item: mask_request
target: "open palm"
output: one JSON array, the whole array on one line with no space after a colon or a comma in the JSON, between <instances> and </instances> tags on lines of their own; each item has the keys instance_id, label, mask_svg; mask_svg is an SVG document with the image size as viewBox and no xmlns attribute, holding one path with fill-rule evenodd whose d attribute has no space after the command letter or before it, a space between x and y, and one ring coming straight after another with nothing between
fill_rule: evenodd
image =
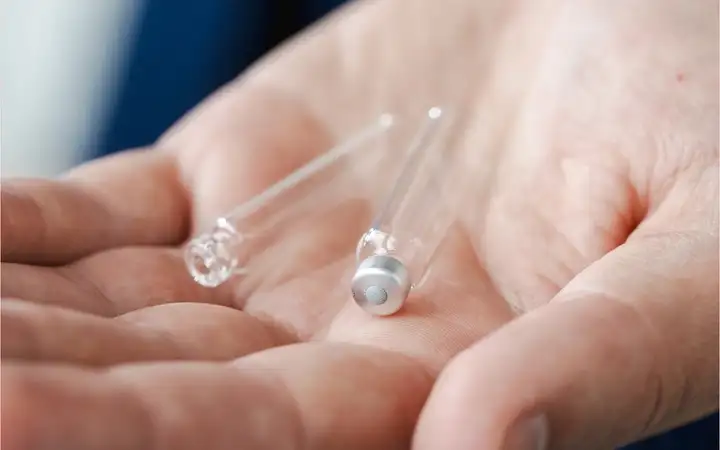
<instances>
[{"instance_id":1,"label":"open palm","mask_svg":"<svg viewBox=\"0 0 720 450\"><path fill-rule=\"evenodd\" d=\"M612 2L410 2L398 0L355 4L287 45L199 107L152 147L94 161L57 181L6 181L2 188L2 355L3 359L2 438L7 448L137 449L256 448L408 448L414 435L416 448L502 448L519 419L540 414L531 431L549 435L552 448L607 448L694 418L716 407L717 377L717 349L717 16L713 2L652 1ZM445 103L463 112L456 145L466 172L454 176L475 182L456 190L463 206L433 266L432 281L394 317L372 318L354 305L347 292L358 225L297 229L293 242L338 241L348 254L253 293L240 295L232 283L215 290L201 288L187 275L180 245L215 219L385 111L410 112ZM694 298L693 309L683 306L684 295Z\"/></svg>"}]
</instances>

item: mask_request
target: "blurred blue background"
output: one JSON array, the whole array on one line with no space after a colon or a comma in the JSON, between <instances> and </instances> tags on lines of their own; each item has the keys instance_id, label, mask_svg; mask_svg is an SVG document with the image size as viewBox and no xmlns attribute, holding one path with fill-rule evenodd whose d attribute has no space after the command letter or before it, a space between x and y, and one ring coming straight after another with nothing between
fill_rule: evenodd
<instances>
[{"instance_id":1,"label":"blurred blue background","mask_svg":"<svg viewBox=\"0 0 720 450\"><path fill-rule=\"evenodd\" d=\"M2 176L53 176L85 160L129 148L150 145L172 124L209 94L235 77L258 58L290 36L342 4L342 0L48 0L4 0L0 22L2 109ZM625 450L718 450L718 419L716 415L658 437L629 446Z\"/></svg>"},{"instance_id":2,"label":"blurred blue background","mask_svg":"<svg viewBox=\"0 0 720 450\"><path fill-rule=\"evenodd\" d=\"M341 0L290 1L254 0L174 1L151 0L144 2L134 45L131 51L126 75L119 88L118 100L102 131L97 148L101 154L126 148L149 144L182 115L219 86L232 79L256 59L305 26L341 4Z\"/></svg>"}]
</instances>

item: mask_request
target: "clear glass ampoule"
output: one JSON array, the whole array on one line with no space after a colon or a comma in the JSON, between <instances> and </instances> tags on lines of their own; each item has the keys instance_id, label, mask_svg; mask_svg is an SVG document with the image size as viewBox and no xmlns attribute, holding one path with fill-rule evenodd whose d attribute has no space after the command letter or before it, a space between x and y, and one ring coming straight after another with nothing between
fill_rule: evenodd
<instances>
[{"instance_id":1,"label":"clear glass ampoule","mask_svg":"<svg viewBox=\"0 0 720 450\"><path fill-rule=\"evenodd\" d=\"M280 283L284 277L296 276L304 270L308 271L352 250L357 234L362 233L362 222L370 219L373 209L370 200L375 185L358 182L363 171L376 166L385 153L386 135L395 124L394 116L384 114L375 122L336 147L319 156L224 216L217 219L213 228L191 240L185 247L186 268L197 283L206 287L217 287L237 275L243 276L237 295L245 295L257 289L260 284ZM332 234L340 226L348 236ZM346 238L348 243L337 242Z\"/></svg>"},{"instance_id":2,"label":"clear glass ampoule","mask_svg":"<svg viewBox=\"0 0 720 450\"><path fill-rule=\"evenodd\" d=\"M400 309L411 290L420 286L427 274L432 259L454 218L448 188L453 175L449 170L454 159L446 147L448 139L449 120L440 108L435 107L429 110L423 124L419 128L402 170L379 212L358 242L356 253L357 265L351 288L354 300L360 307L374 315L392 315Z\"/></svg>"}]
</instances>

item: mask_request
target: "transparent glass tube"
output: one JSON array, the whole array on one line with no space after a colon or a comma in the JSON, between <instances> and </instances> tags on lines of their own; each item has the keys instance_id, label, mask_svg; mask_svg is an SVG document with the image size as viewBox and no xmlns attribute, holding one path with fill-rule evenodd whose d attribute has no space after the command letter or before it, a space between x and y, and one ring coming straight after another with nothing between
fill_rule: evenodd
<instances>
[{"instance_id":1,"label":"transparent glass tube","mask_svg":"<svg viewBox=\"0 0 720 450\"><path fill-rule=\"evenodd\" d=\"M213 228L191 240L185 247L186 268L197 283L206 287L217 287L237 274L248 280L243 289L247 294L261 283L271 282L268 278L285 276L290 272L299 272L297 261L290 261L291 253L298 260L304 255L318 265L322 259L337 257L343 246L334 241L329 249L317 249L317 244L331 227L345 226L349 231L346 251L354 246L353 226L361 233L360 225L352 225L371 215L372 207L368 201L369 193L353 177L353 173L360 171L359 166L375 166L384 153L382 138L395 123L393 115L384 114L375 122L336 147L319 156L224 216L217 219Z\"/></svg>"},{"instance_id":2,"label":"transparent glass tube","mask_svg":"<svg viewBox=\"0 0 720 450\"><path fill-rule=\"evenodd\" d=\"M383 315L392 314L399 310L412 289L419 287L426 277L431 261L453 220L454 215L450 205L452 198L447 189L453 176L449 171L454 159L446 146L449 120L441 109L436 107L429 110L424 123L417 133L402 170L379 212L357 243L356 256L357 266L351 287L354 300L363 308L372 314Z\"/></svg>"}]
</instances>

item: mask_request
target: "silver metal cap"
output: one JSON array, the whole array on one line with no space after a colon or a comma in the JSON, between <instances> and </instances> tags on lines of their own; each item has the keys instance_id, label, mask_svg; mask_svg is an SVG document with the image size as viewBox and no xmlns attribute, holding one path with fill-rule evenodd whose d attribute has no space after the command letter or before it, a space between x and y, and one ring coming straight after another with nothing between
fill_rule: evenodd
<instances>
[{"instance_id":1,"label":"silver metal cap","mask_svg":"<svg viewBox=\"0 0 720 450\"><path fill-rule=\"evenodd\" d=\"M404 265L397 259L391 256L381 255L375 255L367 258L360 263L352 279L351 286L353 298L360 307L371 314L385 316L393 314L400 309L409 293L411 286L409 275Z\"/></svg>"}]
</instances>

